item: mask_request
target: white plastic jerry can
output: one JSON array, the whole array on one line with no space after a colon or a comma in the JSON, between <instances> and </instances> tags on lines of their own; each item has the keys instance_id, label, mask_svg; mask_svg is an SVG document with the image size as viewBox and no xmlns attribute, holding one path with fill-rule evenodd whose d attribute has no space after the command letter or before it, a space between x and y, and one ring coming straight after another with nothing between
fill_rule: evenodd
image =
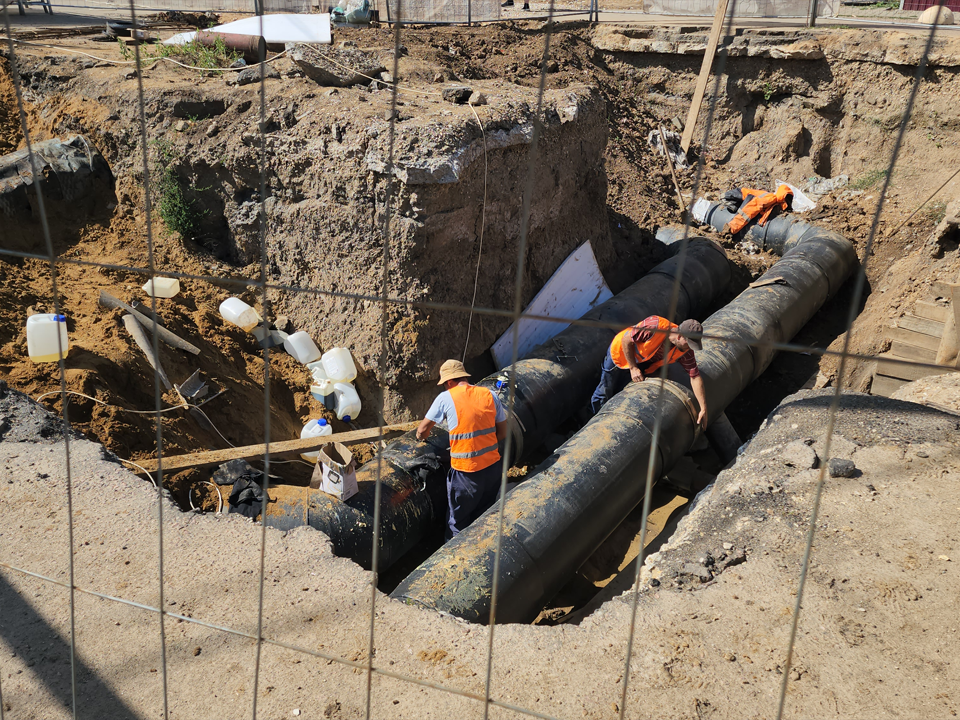
<instances>
[{"instance_id":1,"label":"white plastic jerry can","mask_svg":"<svg viewBox=\"0 0 960 720\"><path fill-rule=\"evenodd\" d=\"M285 351L300 362L304 364L312 363L321 358L321 353L312 339L309 334L303 331L299 331L288 336L283 343Z\"/></svg>"},{"instance_id":2,"label":"white plastic jerry can","mask_svg":"<svg viewBox=\"0 0 960 720\"><path fill-rule=\"evenodd\" d=\"M307 364L307 368L310 372L312 382L310 388L310 392L318 402L324 403L326 396L330 395L333 391L334 382L328 378L321 361L319 360Z\"/></svg>"},{"instance_id":3,"label":"white plastic jerry can","mask_svg":"<svg viewBox=\"0 0 960 720\"><path fill-rule=\"evenodd\" d=\"M323 354L322 361L327 377L337 383L350 383L356 378L357 374L356 368L349 350L345 348L334 348Z\"/></svg>"},{"instance_id":4,"label":"white plastic jerry can","mask_svg":"<svg viewBox=\"0 0 960 720\"><path fill-rule=\"evenodd\" d=\"M330 379L325 379L311 384L310 391L314 398L319 402L325 404L325 398L329 395L334 392L334 384Z\"/></svg>"},{"instance_id":5,"label":"white plastic jerry can","mask_svg":"<svg viewBox=\"0 0 960 720\"><path fill-rule=\"evenodd\" d=\"M180 290L180 284L178 279L174 278L158 277L154 277L146 282L142 288L147 295L158 298L171 298L178 294Z\"/></svg>"},{"instance_id":6,"label":"white plastic jerry can","mask_svg":"<svg viewBox=\"0 0 960 720\"><path fill-rule=\"evenodd\" d=\"M240 327L245 331L249 331L260 323L261 319L259 313L253 308L238 298L231 297L221 303L219 307L219 312L224 320Z\"/></svg>"},{"instance_id":7,"label":"white plastic jerry can","mask_svg":"<svg viewBox=\"0 0 960 720\"><path fill-rule=\"evenodd\" d=\"M338 419L347 422L355 418L359 415L361 408L361 404L359 396L353 385L349 383L337 383L333 385L336 396L336 411Z\"/></svg>"},{"instance_id":8,"label":"white plastic jerry can","mask_svg":"<svg viewBox=\"0 0 960 720\"><path fill-rule=\"evenodd\" d=\"M36 314L27 318L26 328L28 356L35 363L57 362L68 354L69 344L65 316L52 314Z\"/></svg>"},{"instance_id":9,"label":"white plastic jerry can","mask_svg":"<svg viewBox=\"0 0 960 720\"><path fill-rule=\"evenodd\" d=\"M301 432L301 439L331 435L333 431L331 426L324 417L319 419L312 419L305 424ZM301 458L315 464L318 460L319 449L316 451L306 452L301 454Z\"/></svg>"}]
</instances>

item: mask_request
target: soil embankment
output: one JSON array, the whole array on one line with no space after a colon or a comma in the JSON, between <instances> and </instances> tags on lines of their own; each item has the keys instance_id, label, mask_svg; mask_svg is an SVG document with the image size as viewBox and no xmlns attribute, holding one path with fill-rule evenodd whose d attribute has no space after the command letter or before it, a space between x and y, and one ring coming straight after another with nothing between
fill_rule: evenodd
<instances>
[{"instance_id":1,"label":"soil embankment","mask_svg":"<svg viewBox=\"0 0 960 720\"><path fill-rule=\"evenodd\" d=\"M958 582L956 506L960 505L960 452L957 416L889 399L851 395L842 406L832 453L855 464L852 478L827 478L787 700L791 716L950 717L956 711ZM664 707L669 717L757 718L774 716L784 664L784 652L818 470L809 465L825 461L822 436L831 395L828 390L789 397L665 547L648 560L640 595L627 698L630 715ZM268 528L264 636L321 653L317 658L264 644L257 709L266 716L364 717L370 593L368 574L349 561L333 557L320 534L305 527L285 534ZM558 717L617 718L621 699L631 596L613 599L579 625L498 627L495 635L492 698ZM84 439L72 441L76 583L83 588L152 606L157 600L156 491L102 456L101 447ZM166 601L171 612L252 633L256 630L260 528L241 517L185 515L164 505ZM65 579L67 538L63 449L54 424L16 393L5 392L0 412L15 424L0 445L0 469L16 482L0 484L0 503L19 512L0 514L5 563ZM6 714L12 718L69 717L69 605L62 589L5 569L0 576ZM78 703L94 716L149 715L161 708L159 625L139 609L77 594ZM375 667L482 696L487 659L487 630L377 596ZM170 618L165 622L171 714L209 717L249 713L256 648L252 641ZM371 716L386 718L464 718L481 710L475 701L374 675Z\"/></svg>"}]
</instances>

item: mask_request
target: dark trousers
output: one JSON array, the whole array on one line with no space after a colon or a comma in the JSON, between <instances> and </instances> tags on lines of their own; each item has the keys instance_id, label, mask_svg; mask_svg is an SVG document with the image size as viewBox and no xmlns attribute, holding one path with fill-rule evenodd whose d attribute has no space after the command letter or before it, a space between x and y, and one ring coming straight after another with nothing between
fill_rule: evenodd
<instances>
[{"instance_id":1,"label":"dark trousers","mask_svg":"<svg viewBox=\"0 0 960 720\"><path fill-rule=\"evenodd\" d=\"M602 371L600 381L591 398L591 407L594 414L598 413L602 406L627 385L631 378L629 369L621 369L613 362L609 347L601 366Z\"/></svg>"},{"instance_id":2,"label":"dark trousers","mask_svg":"<svg viewBox=\"0 0 960 720\"><path fill-rule=\"evenodd\" d=\"M496 501L500 487L502 471L502 458L487 468L474 472L463 472L450 468L447 477L448 514L447 519L447 540L457 534L468 526Z\"/></svg>"}]
</instances>

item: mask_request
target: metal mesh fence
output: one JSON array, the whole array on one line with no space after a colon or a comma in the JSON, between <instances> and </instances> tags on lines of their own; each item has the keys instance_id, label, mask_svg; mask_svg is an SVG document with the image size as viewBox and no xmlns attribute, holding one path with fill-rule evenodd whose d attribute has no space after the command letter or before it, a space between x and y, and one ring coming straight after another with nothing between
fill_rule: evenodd
<instances>
[{"instance_id":1,"label":"metal mesh fence","mask_svg":"<svg viewBox=\"0 0 960 720\"><path fill-rule=\"evenodd\" d=\"M803 0L743 0L737 3L737 18L776 18L807 17L811 4ZM668 15L697 16L713 16L716 5L708 0L645 0L642 5L644 13ZM839 0L820 0L817 5L818 16L835 16L839 7Z\"/></svg>"},{"instance_id":2,"label":"metal mesh fence","mask_svg":"<svg viewBox=\"0 0 960 720\"><path fill-rule=\"evenodd\" d=\"M392 22L400 21L406 23L435 23L444 24L492 21L500 18L500 3L495 0L388 0L385 4L388 12L387 19Z\"/></svg>"},{"instance_id":3,"label":"metal mesh fence","mask_svg":"<svg viewBox=\"0 0 960 720\"><path fill-rule=\"evenodd\" d=\"M366 689L366 716L371 717L371 693L374 682L390 680L456 696L474 703L479 715L479 705L485 718L495 709L533 717L552 717L533 708L520 706L499 698L492 686L496 623L498 564L493 568L493 594L488 637L486 674L482 681L482 690L471 692L395 672L389 665L377 663L378 599L376 570L371 573L369 622L365 642L366 652L352 659L346 659L339 654L312 646L308 643L293 644L276 639L265 631L264 619L270 610L265 585L268 541L266 523L261 526L260 555L259 565L255 570L258 581L258 598L255 628L252 632L234 627L229 622L215 623L173 611L167 606L164 591L169 581L164 575L164 556L169 540L163 536L163 504L162 500L164 441L161 419L163 408L161 379L158 370L154 375L156 427L156 449L160 464L156 479L158 522L153 528L144 528L145 533L155 533L158 552L156 603L134 601L96 591L82 585L75 578L73 561L78 549L74 546L73 529L76 520L72 502L72 490L78 479L71 474L71 441L66 380L67 363L61 359L59 376L64 418L63 450L65 457L67 495L65 499L66 521L69 527L67 568L58 574L39 572L29 567L19 567L8 563L0 553L0 565L5 571L68 591L70 623L69 651L72 694L72 711L75 717L82 712L77 696L80 662L76 652L75 619L81 596L97 598L102 601L146 611L155 616L157 625L144 624L144 633L157 632L161 659L158 670L162 679L162 697L156 712L164 718L170 717L169 696L172 690L168 677L166 646L166 633L170 623L186 623L204 627L213 631L256 643L257 649L254 671L254 690L251 700L251 716L257 718L262 653L268 649L289 651L295 654L317 658L363 675ZM229 286L233 284L254 287L261 293L265 317L269 307L271 290L281 290L288 293L305 293L350 298L378 303L381 311L380 352L381 378L386 377L385 369L389 311L394 305L456 311L466 318L473 315L506 316L512 319L515 334L513 364L517 362L519 319L527 317L522 311L522 290L525 274L526 243L530 217L533 181L540 168L538 154L547 70L551 55L552 24L548 24L545 29L534 131L526 162L526 178L522 204L518 251L515 262L515 281L512 290L512 310L501 310L448 304L401 297L391 297L388 291L388 282L394 261L391 249L391 222L395 216L393 178L394 152L398 97L406 91L402 81L392 85L389 150L385 175L389 180L382 208L382 254L378 271L380 292L376 294L356 292L351 289L337 291L282 285L270 281L266 252L268 236L269 220L266 186L268 159L265 134L268 96L262 72L258 92L260 129L256 142L260 150L260 197L259 204L261 257L259 278L253 281L214 275L200 276L183 273L164 273L164 275L210 282ZM799 575L794 607L791 616L791 633L783 654L784 660L781 689L777 702L776 717L782 717L790 678L790 669L812 548L815 541L821 496L825 481L833 431L844 386L846 361L854 355L850 351L851 334L864 289L866 265L870 258L893 169L896 165L905 132L910 122L916 95L926 71L926 59L936 32L934 25L928 34L924 59L917 67L908 104L903 113L894 149L886 163L886 174L871 221L869 238L862 253L863 261L855 277L846 324L847 329L840 358L840 366L826 431L826 452L820 467L815 502L812 508L802 569ZM55 253L47 222L42 168L38 165L27 120L19 71L17 46L11 33L9 18L5 12L8 57L25 144L30 152L31 174L35 181L36 203L43 226L42 247L32 252L17 252L0 248L0 253L7 257L43 260L48 263L51 278L50 299L56 313L60 314L58 279L63 268L69 265L107 269L116 268L108 264L81 260ZM448 2L435 4L409 5L403 0L398 0L390 5L392 18L412 21L465 22L473 12L472 20L492 19L498 16L497 4L489 2L468 4ZM153 243L151 197L149 177L151 170L146 151L150 140L146 122L143 87L143 71L139 48L135 45L135 67L137 72L139 125L135 131L140 135L142 171L146 190L143 214L146 230L146 266L120 268L151 279L157 276ZM609 699L616 704L618 714L622 718L635 714L637 709L627 705L631 664L635 659L636 623L643 553L637 564L629 626L623 628L625 643L623 682L619 695ZM263 349L264 370L264 404L262 410L251 408L250 412L263 412L265 431L264 463L268 485L264 489L263 509L266 508L271 463L270 438L270 349ZM721 52L719 69L714 73L714 89L702 140L703 147L708 145L712 129L719 84L724 73L724 56ZM379 474L383 461L382 456L377 456L378 474L374 524L372 528L374 554L373 567L377 567L376 557L377 539L380 530L380 487ZM401 77L398 72L404 29L401 21L393 25L394 41L393 77ZM650 514L651 490L656 480L652 455L645 479L644 518ZM785 343L772 346L782 352L828 353L827 348L813 348ZM504 504L500 504L496 559L499 564L504 523ZM688 220L679 252L681 264L686 256L691 227ZM612 327L601 322L594 323L577 318L555 318L557 322ZM737 2L733 0L728 11L725 36L730 36L732 19L737 12ZM382 392L377 399L379 428L384 427L383 410L384 398ZM704 170L702 157L695 176L694 196L699 189ZM508 411L513 409L516 389L511 376L509 384ZM673 290L671 305L675 309L680 290L678 274ZM506 492L507 470L505 466L501 480L501 492ZM136 21L137 8L131 3L129 7L131 20ZM736 337L716 338L734 344L743 342ZM655 439L662 430L659 420L652 432ZM153 338L155 351L158 336L154 319ZM3 698L0 694L0 719L4 712ZM555 9L552 1L547 11L552 18ZM642 537L646 531L645 524L641 534L640 548L644 547ZM772 714L773 707L765 707L764 714ZM660 378L666 380L666 365ZM151 309L156 316L156 299ZM660 399L665 394L661 382ZM506 455L510 454L508 435ZM762 347L770 344L756 343ZM0 670L4 663L0 659Z\"/></svg>"},{"instance_id":4,"label":"metal mesh fence","mask_svg":"<svg viewBox=\"0 0 960 720\"><path fill-rule=\"evenodd\" d=\"M138 12L143 13L163 11L200 12L212 11L217 12L249 13L251 8L250 0L204 0L200 3L193 0L153 0L138 5ZM129 12L129 4L123 0L24 0L24 5L38 5L42 3L55 12L60 9L69 10L111 11L121 13ZM318 6L310 0L262 0L262 11L268 13L309 13ZM12 4L16 5L17 0L12 0Z\"/></svg>"}]
</instances>

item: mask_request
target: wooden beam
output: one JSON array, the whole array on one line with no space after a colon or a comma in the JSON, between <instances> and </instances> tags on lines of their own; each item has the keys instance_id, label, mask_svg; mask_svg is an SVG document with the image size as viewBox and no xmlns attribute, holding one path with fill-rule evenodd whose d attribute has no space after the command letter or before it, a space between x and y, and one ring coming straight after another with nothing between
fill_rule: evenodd
<instances>
[{"instance_id":1,"label":"wooden beam","mask_svg":"<svg viewBox=\"0 0 960 720\"><path fill-rule=\"evenodd\" d=\"M175 472L190 468L217 465L236 459L255 460L262 459L266 452L266 445L261 444L167 457L163 458L163 468L165 472ZM347 445L377 441L379 437L379 428L371 428L340 433L319 437L273 442L269 445L271 457L297 456L302 453L318 450L324 445L331 442L337 442ZM383 427L383 439L392 439L418 427L418 422L402 423ZM156 459L137 461L146 470L152 473L158 469L158 463Z\"/></svg>"},{"instance_id":2,"label":"wooden beam","mask_svg":"<svg viewBox=\"0 0 960 720\"><path fill-rule=\"evenodd\" d=\"M874 376L870 392L874 396L890 397L895 391L907 383L906 380L899 379L877 374Z\"/></svg>"},{"instance_id":3,"label":"wooden beam","mask_svg":"<svg viewBox=\"0 0 960 720\"><path fill-rule=\"evenodd\" d=\"M677 196L682 216L686 216L686 205L683 198L676 175L674 166L667 143L666 136L662 125L658 125L659 133L664 153L670 172Z\"/></svg>"},{"instance_id":4,"label":"wooden beam","mask_svg":"<svg viewBox=\"0 0 960 720\"><path fill-rule=\"evenodd\" d=\"M707 84L715 57L728 6L728 0L718 0L715 15L690 109L688 114L681 141L681 147L684 153L688 153Z\"/></svg>"},{"instance_id":5,"label":"wooden beam","mask_svg":"<svg viewBox=\"0 0 960 720\"><path fill-rule=\"evenodd\" d=\"M949 282L941 281L934 281L931 285L931 296L933 299L940 298L945 298L949 300L951 296L951 285Z\"/></svg>"},{"instance_id":6,"label":"wooden beam","mask_svg":"<svg viewBox=\"0 0 960 720\"><path fill-rule=\"evenodd\" d=\"M952 283L949 288L952 310L947 316L944 324L944 328L936 359L937 364L955 368L958 364L958 355L960 355L960 337L957 336L960 329L960 309L958 305L960 301L960 286Z\"/></svg>"},{"instance_id":7,"label":"wooden beam","mask_svg":"<svg viewBox=\"0 0 960 720\"><path fill-rule=\"evenodd\" d=\"M884 330L885 337L893 341L899 341L909 345L917 346L926 350L931 350L936 354L940 342L939 337L928 335L897 327L886 327Z\"/></svg>"},{"instance_id":8,"label":"wooden beam","mask_svg":"<svg viewBox=\"0 0 960 720\"><path fill-rule=\"evenodd\" d=\"M940 322L945 322L948 316L951 311L949 305L926 301L917 301L914 307L913 314L920 317Z\"/></svg>"},{"instance_id":9,"label":"wooden beam","mask_svg":"<svg viewBox=\"0 0 960 720\"><path fill-rule=\"evenodd\" d=\"M899 358L895 358L891 353L885 353L878 356L877 373L891 377L897 378L910 381L933 375L938 375L951 372L951 369L946 367L938 368L906 364L902 362L891 362L891 360L902 360Z\"/></svg>"},{"instance_id":10,"label":"wooden beam","mask_svg":"<svg viewBox=\"0 0 960 720\"><path fill-rule=\"evenodd\" d=\"M958 275L958 282L950 285L951 295L951 302L955 329L960 333L960 275ZM958 357L955 365L960 368L960 357Z\"/></svg>"},{"instance_id":11,"label":"wooden beam","mask_svg":"<svg viewBox=\"0 0 960 720\"><path fill-rule=\"evenodd\" d=\"M933 364L936 360L937 351L930 349L913 345L896 340L891 343L890 353L895 356L902 359Z\"/></svg>"},{"instance_id":12,"label":"wooden beam","mask_svg":"<svg viewBox=\"0 0 960 720\"><path fill-rule=\"evenodd\" d=\"M899 328L910 330L922 334L938 338L942 336L944 327L944 323L922 318L912 315L905 315L896 322Z\"/></svg>"}]
</instances>

